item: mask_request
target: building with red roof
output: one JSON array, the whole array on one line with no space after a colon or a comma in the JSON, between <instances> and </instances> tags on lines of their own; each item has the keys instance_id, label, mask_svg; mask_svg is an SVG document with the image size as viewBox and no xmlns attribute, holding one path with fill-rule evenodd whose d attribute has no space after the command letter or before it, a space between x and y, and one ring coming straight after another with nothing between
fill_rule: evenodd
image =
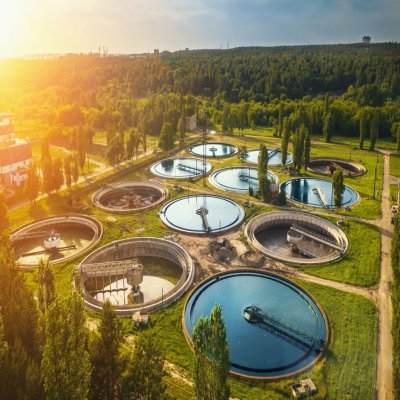
<instances>
[{"instance_id":1,"label":"building with red roof","mask_svg":"<svg viewBox=\"0 0 400 400\"><path fill-rule=\"evenodd\" d=\"M24 140L17 139L15 135L12 115L8 113L0 113L0 184L9 185L21 186L27 177L27 171L32 159L32 148L30 143Z\"/></svg>"}]
</instances>

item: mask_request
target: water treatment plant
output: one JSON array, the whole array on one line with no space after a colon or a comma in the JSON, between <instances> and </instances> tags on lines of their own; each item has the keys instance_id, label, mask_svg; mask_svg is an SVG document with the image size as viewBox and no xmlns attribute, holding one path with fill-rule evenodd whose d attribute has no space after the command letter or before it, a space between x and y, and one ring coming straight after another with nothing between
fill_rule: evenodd
<instances>
[{"instance_id":1,"label":"water treatment plant","mask_svg":"<svg viewBox=\"0 0 400 400\"><path fill-rule=\"evenodd\" d=\"M258 189L258 175L257 168L251 167L228 167L216 171L210 175L209 180L211 184L219 189L226 191L244 193L248 193L250 189L257 191ZM270 171L268 171L268 177L271 183L277 185L279 182L278 177Z\"/></svg>"},{"instance_id":2,"label":"water treatment plant","mask_svg":"<svg viewBox=\"0 0 400 400\"><path fill-rule=\"evenodd\" d=\"M260 215L251 220L247 225L245 231L246 238L252 247L269 257L288 263L310 265L331 262L344 256L348 249L349 245L347 237L343 231L334 224L327 220L304 212L286 211L280 212L272 212Z\"/></svg>"},{"instance_id":3,"label":"water treatment plant","mask_svg":"<svg viewBox=\"0 0 400 400\"><path fill-rule=\"evenodd\" d=\"M244 378L263 380L271 380L289 377L307 369L323 356L329 335L328 323L323 311L311 295L298 285L286 279L269 273L252 270L237 270L211 276L196 287L188 298L183 314L184 328L187 339L191 344L191 335L197 322L202 315L208 315L216 303L221 306L226 328L230 354L230 372L234 375Z\"/></svg>"},{"instance_id":4,"label":"water treatment plant","mask_svg":"<svg viewBox=\"0 0 400 400\"><path fill-rule=\"evenodd\" d=\"M232 156L238 152L237 147L226 143L206 143L204 144L199 144L193 145L188 148L188 152L194 155L199 157L220 158L228 157Z\"/></svg>"},{"instance_id":5,"label":"water treatment plant","mask_svg":"<svg viewBox=\"0 0 400 400\"><path fill-rule=\"evenodd\" d=\"M101 311L104 301L108 299L118 315L132 315L134 311L149 312L166 306L180 297L191 286L194 276L194 264L189 254L179 245L168 240L146 237L141 238L130 238L110 243L90 253L76 268L76 273L80 278L79 280L85 303L89 308L95 311Z\"/></svg>"},{"instance_id":6,"label":"water treatment plant","mask_svg":"<svg viewBox=\"0 0 400 400\"><path fill-rule=\"evenodd\" d=\"M52 264L58 264L70 261L86 253L98 244L103 234L103 228L99 221L91 217L82 215L64 215L50 218L33 222L20 227L12 232L11 238L14 249L16 262L20 268L27 269L31 269L37 267L39 260L49 258Z\"/></svg>"},{"instance_id":7,"label":"water treatment plant","mask_svg":"<svg viewBox=\"0 0 400 400\"><path fill-rule=\"evenodd\" d=\"M274 148L276 149L268 150L269 160L268 165L272 167L281 166L282 166L282 153L280 149L278 148ZM242 160L248 162L248 163L257 164L258 162L259 151L258 149L256 150L249 150L245 152L242 156ZM287 157L285 165L292 163L293 159L291 153L287 153Z\"/></svg>"},{"instance_id":8,"label":"water treatment plant","mask_svg":"<svg viewBox=\"0 0 400 400\"><path fill-rule=\"evenodd\" d=\"M176 157L178 158L171 158L162 160L155 163L150 167L150 171L156 176L167 179L183 179L196 178L201 177L208 174L212 170L212 165L208 162L198 158Z\"/></svg>"},{"instance_id":9,"label":"water treatment plant","mask_svg":"<svg viewBox=\"0 0 400 400\"><path fill-rule=\"evenodd\" d=\"M108 185L100 189L93 194L92 199L93 204L98 208L104 211L112 213L124 214L134 212L139 212L157 207L168 198L168 192L165 186L155 181L129 181L112 185Z\"/></svg>"},{"instance_id":10,"label":"water treatment plant","mask_svg":"<svg viewBox=\"0 0 400 400\"><path fill-rule=\"evenodd\" d=\"M335 208L334 201L333 185L331 180L316 178L292 178L281 184L281 189L286 192L287 199L294 202L303 204L307 206L319 208ZM342 194L342 202L341 207L350 207L359 201L359 195L355 190L346 185Z\"/></svg>"},{"instance_id":11,"label":"water treatment plant","mask_svg":"<svg viewBox=\"0 0 400 400\"><path fill-rule=\"evenodd\" d=\"M213 195L199 194L201 195L191 195L182 197L174 200L163 206L160 212L160 217L163 223L169 227L180 232L190 234L209 234L220 233L234 228L242 223L245 215L244 209L239 204L234 201L224 197Z\"/></svg>"}]
</instances>

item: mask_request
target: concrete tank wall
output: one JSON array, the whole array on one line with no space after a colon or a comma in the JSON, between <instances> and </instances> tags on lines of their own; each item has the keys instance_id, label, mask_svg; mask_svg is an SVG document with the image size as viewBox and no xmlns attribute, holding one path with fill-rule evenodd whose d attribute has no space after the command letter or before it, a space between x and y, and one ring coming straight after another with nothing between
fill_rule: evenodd
<instances>
[{"instance_id":1,"label":"concrete tank wall","mask_svg":"<svg viewBox=\"0 0 400 400\"><path fill-rule=\"evenodd\" d=\"M154 181L126 181L128 182L123 182L111 185L113 186L104 187L95 192L92 197L92 203L98 208L106 212L120 214L124 214L136 212L140 212L145 210L149 210L155 208L167 199L169 194L167 188L162 184L158 182ZM133 208L123 209L118 209L107 206L101 203L101 198L106 195L119 188L139 188L144 190L148 189L159 192L161 196L158 200L146 206Z\"/></svg>"},{"instance_id":2,"label":"concrete tank wall","mask_svg":"<svg viewBox=\"0 0 400 400\"><path fill-rule=\"evenodd\" d=\"M194 264L192 259L188 253L180 246L173 242L164 239L154 238L140 238L136 237L112 242L96 250L87 256L76 268L76 273L79 274L81 265L85 264L114 261L124 259L145 256L160 257L171 261L178 265L182 268L182 275L172 291L164 299L159 298L147 303L136 305L113 306L117 315L121 316L132 315L135 311L151 312L163 307L167 306L183 295L192 284L194 277ZM81 280L80 285L85 304L91 310L98 312L102 311L103 303L97 300L89 294L85 287L85 282Z\"/></svg>"},{"instance_id":3,"label":"concrete tank wall","mask_svg":"<svg viewBox=\"0 0 400 400\"><path fill-rule=\"evenodd\" d=\"M74 225L78 227L83 225L91 229L95 233L92 239L88 244L72 255L64 257L58 260L51 261L51 265L55 265L69 262L85 254L96 246L101 240L103 233L103 228L100 222L94 218L89 216L76 214L77 215L66 215L54 217L32 222L21 226L11 233L11 240L16 236L42 228L49 228L49 226L64 225ZM19 264L20 269L30 270L36 268L37 264Z\"/></svg>"},{"instance_id":4,"label":"concrete tank wall","mask_svg":"<svg viewBox=\"0 0 400 400\"><path fill-rule=\"evenodd\" d=\"M265 213L254 218L248 223L245 229L245 235L250 245L255 249L267 256L285 262L295 264L303 264L316 265L331 262L342 257L348 251L349 245L348 239L344 232L335 225L329 221L311 214L300 212L288 211ZM337 244L343 247L343 251L335 254L330 254L324 257L319 257L314 259L310 258L305 259L279 255L278 258L273 251L263 246L256 238L255 234L270 227L279 226L292 225L294 222L310 228L316 232L322 234L335 240Z\"/></svg>"}]
</instances>

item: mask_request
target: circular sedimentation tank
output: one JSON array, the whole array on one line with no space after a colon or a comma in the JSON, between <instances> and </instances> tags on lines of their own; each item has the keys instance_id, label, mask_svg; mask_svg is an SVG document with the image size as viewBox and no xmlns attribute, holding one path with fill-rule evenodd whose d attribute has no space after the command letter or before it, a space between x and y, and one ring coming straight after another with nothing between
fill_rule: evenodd
<instances>
[{"instance_id":1,"label":"circular sedimentation tank","mask_svg":"<svg viewBox=\"0 0 400 400\"><path fill-rule=\"evenodd\" d=\"M101 223L92 217L81 215L64 215L45 219L33 222L22 226L12 232L11 237L14 247L16 262L19 267L23 269L32 269L36 267L41 257L44 259L48 257L53 265L71 261L76 258L86 253L98 244L101 239L103 233L103 229Z\"/></svg>"},{"instance_id":2,"label":"circular sedimentation tank","mask_svg":"<svg viewBox=\"0 0 400 400\"><path fill-rule=\"evenodd\" d=\"M233 145L225 143L221 143L209 142L211 143L193 145L188 148L188 152L196 156L202 157L215 158L223 158L232 156L238 152L238 148Z\"/></svg>"},{"instance_id":3,"label":"circular sedimentation tank","mask_svg":"<svg viewBox=\"0 0 400 400\"><path fill-rule=\"evenodd\" d=\"M96 250L87 256L76 268L76 276L80 276L79 281L85 304L88 308L101 313L104 300L109 300L117 315L131 315L137 311L146 312L151 312L166 306L181 297L192 284L195 272L192 258L182 247L175 243L164 239L147 237L141 238L136 237L112 242Z\"/></svg>"},{"instance_id":4,"label":"circular sedimentation tank","mask_svg":"<svg viewBox=\"0 0 400 400\"><path fill-rule=\"evenodd\" d=\"M247 240L253 248L259 251L266 256L276 259L283 262L294 264L321 264L331 262L340 258L348 251L349 245L348 239L344 232L337 226L329 221L308 213L291 211L265 213L254 218L246 225L245 234Z\"/></svg>"},{"instance_id":5,"label":"circular sedimentation tank","mask_svg":"<svg viewBox=\"0 0 400 400\"><path fill-rule=\"evenodd\" d=\"M282 154L280 149L271 149L273 150L268 150L269 158L269 160L268 165L272 167L277 166L281 166L282 164ZM242 160L253 164L258 164L258 162L259 150L257 149L255 150L250 150L246 152L244 156L242 156ZM293 159L292 158L292 154L288 152L287 155L286 165L292 163Z\"/></svg>"},{"instance_id":6,"label":"circular sedimentation tank","mask_svg":"<svg viewBox=\"0 0 400 400\"><path fill-rule=\"evenodd\" d=\"M250 187L256 192L258 189L258 173L257 168L251 167L228 167L216 171L210 175L209 180L212 185L222 190L241 193L248 193ZM275 184L279 183L278 177L268 170L268 177L271 182Z\"/></svg>"},{"instance_id":7,"label":"circular sedimentation tank","mask_svg":"<svg viewBox=\"0 0 400 400\"><path fill-rule=\"evenodd\" d=\"M212 166L209 162L196 158L180 157L175 158L170 158L159 161L151 165L150 170L153 174L159 177L170 179L184 179L195 178L200 177L207 174L212 170Z\"/></svg>"},{"instance_id":8,"label":"circular sedimentation tank","mask_svg":"<svg viewBox=\"0 0 400 400\"><path fill-rule=\"evenodd\" d=\"M92 197L93 204L98 208L106 212L122 214L145 211L156 207L162 203L168 196L168 192L165 186L157 182L149 181L145 182L141 181L132 181L128 182L123 182L112 185L105 186L94 193Z\"/></svg>"},{"instance_id":9,"label":"circular sedimentation tank","mask_svg":"<svg viewBox=\"0 0 400 400\"><path fill-rule=\"evenodd\" d=\"M325 314L314 298L296 283L269 273L248 269L214 275L201 283L194 289L188 299L183 312L183 322L185 335L190 344L193 330L201 315L209 315L213 307L218 303L221 307L226 328L230 357L230 372L235 376L257 380L272 380L288 378L309 368L323 356L329 335L328 324Z\"/></svg>"},{"instance_id":10,"label":"circular sedimentation tank","mask_svg":"<svg viewBox=\"0 0 400 400\"><path fill-rule=\"evenodd\" d=\"M182 197L174 200L164 205L160 212L160 217L163 223L169 227L184 233L193 234L209 234L218 233L232 229L241 224L245 216L244 210L239 204L232 200L221 196L201 194L199 195L191 195Z\"/></svg>"},{"instance_id":11,"label":"circular sedimentation tank","mask_svg":"<svg viewBox=\"0 0 400 400\"><path fill-rule=\"evenodd\" d=\"M322 175L331 176L337 168L343 171L344 176L355 177L363 175L367 172L366 168L361 163L349 160L334 158L313 158L310 162L308 168L311 172Z\"/></svg>"},{"instance_id":12,"label":"circular sedimentation tank","mask_svg":"<svg viewBox=\"0 0 400 400\"><path fill-rule=\"evenodd\" d=\"M318 178L294 178L286 181L281 184L281 190L285 190L287 199L294 202L303 204L307 206L321 208L335 208L333 194L333 184L330 180ZM358 202L359 196L355 190L346 185L342 197L342 208L351 206Z\"/></svg>"}]
</instances>

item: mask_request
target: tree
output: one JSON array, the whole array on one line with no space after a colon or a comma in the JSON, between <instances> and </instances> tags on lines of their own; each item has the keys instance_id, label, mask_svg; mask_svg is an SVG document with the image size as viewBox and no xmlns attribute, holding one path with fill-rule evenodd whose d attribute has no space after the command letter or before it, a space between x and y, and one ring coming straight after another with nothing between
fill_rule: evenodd
<instances>
[{"instance_id":1,"label":"tree","mask_svg":"<svg viewBox=\"0 0 400 400\"><path fill-rule=\"evenodd\" d=\"M54 276L50 266L49 260L44 261L43 259L40 259L38 265L38 299L39 309L45 314L50 306L56 298L56 294Z\"/></svg>"},{"instance_id":2,"label":"tree","mask_svg":"<svg viewBox=\"0 0 400 400\"><path fill-rule=\"evenodd\" d=\"M55 159L52 163L52 169L51 174L52 184L51 186L52 190L56 191L60 190L64 182L63 167L63 163L61 159Z\"/></svg>"},{"instance_id":3,"label":"tree","mask_svg":"<svg viewBox=\"0 0 400 400\"><path fill-rule=\"evenodd\" d=\"M76 184L79 178L79 167L77 157L73 158L71 158L71 177L74 183L75 184Z\"/></svg>"},{"instance_id":4,"label":"tree","mask_svg":"<svg viewBox=\"0 0 400 400\"><path fill-rule=\"evenodd\" d=\"M397 128L397 140L396 138L397 144L397 152L400 152L400 123Z\"/></svg>"},{"instance_id":5,"label":"tree","mask_svg":"<svg viewBox=\"0 0 400 400\"><path fill-rule=\"evenodd\" d=\"M42 162L42 181L43 191L44 191L48 194L50 194L53 190L53 182L52 180L53 176L53 172L52 167L53 169L53 163L51 159L52 158L45 158Z\"/></svg>"},{"instance_id":6,"label":"tree","mask_svg":"<svg viewBox=\"0 0 400 400\"><path fill-rule=\"evenodd\" d=\"M41 184L40 179L40 177L38 171L34 162L31 162L28 169L27 174L27 179L25 185L25 192L27 196L31 203L34 203L35 201L38 196Z\"/></svg>"},{"instance_id":7,"label":"tree","mask_svg":"<svg viewBox=\"0 0 400 400\"><path fill-rule=\"evenodd\" d=\"M364 110L362 110L360 116L360 122L359 126L360 136L360 141L359 148L362 149L363 149L364 142L368 126L368 116L366 111Z\"/></svg>"},{"instance_id":8,"label":"tree","mask_svg":"<svg viewBox=\"0 0 400 400\"><path fill-rule=\"evenodd\" d=\"M185 135L186 125L184 120L183 117L181 117L178 122L178 130L180 141L184 141L185 137Z\"/></svg>"},{"instance_id":9,"label":"tree","mask_svg":"<svg viewBox=\"0 0 400 400\"><path fill-rule=\"evenodd\" d=\"M48 310L46 320L46 343L43 354L42 365L42 372L47 400L84 400L88 398L89 385L90 379L90 360L88 350L88 336L85 324L85 319L83 303L78 293L74 292L70 297L63 299L57 298L51 305Z\"/></svg>"},{"instance_id":10,"label":"tree","mask_svg":"<svg viewBox=\"0 0 400 400\"><path fill-rule=\"evenodd\" d=\"M307 132L307 128L303 125L300 126L292 136L291 138L293 151L293 166L295 171L299 172L304 163L303 164L304 150L305 139Z\"/></svg>"},{"instance_id":11,"label":"tree","mask_svg":"<svg viewBox=\"0 0 400 400\"><path fill-rule=\"evenodd\" d=\"M132 159L134 151L136 150L136 158L138 154L138 149L140 141L137 130L138 129L132 128L129 134L129 137L126 143L126 151L127 159L130 160Z\"/></svg>"},{"instance_id":12,"label":"tree","mask_svg":"<svg viewBox=\"0 0 400 400\"><path fill-rule=\"evenodd\" d=\"M158 344L152 336L148 333L143 333L137 340L133 355L128 363L128 367L123 376L122 391L120 398L123 400L163 400L168 398L165 392L166 388L162 378L166 375L164 368L164 355L160 352Z\"/></svg>"},{"instance_id":13,"label":"tree","mask_svg":"<svg viewBox=\"0 0 400 400\"><path fill-rule=\"evenodd\" d=\"M329 113L330 100L329 93L327 93L325 94L324 107L324 113L325 115Z\"/></svg>"},{"instance_id":14,"label":"tree","mask_svg":"<svg viewBox=\"0 0 400 400\"><path fill-rule=\"evenodd\" d=\"M5 202L5 197L3 193L1 191L0 193L0 221L4 221L6 220L7 212L7 208ZM0 223L0 227L2 224L3 223Z\"/></svg>"},{"instance_id":15,"label":"tree","mask_svg":"<svg viewBox=\"0 0 400 400\"><path fill-rule=\"evenodd\" d=\"M77 144L76 148L78 155L79 165L82 172L86 161L88 142L85 132L82 126L79 126L77 134Z\"/></svg>"},{"instance_id":16,"label":"tree","mask_svg":"<svg viewBox=\"0 0 400 400\"><path fill-rule=\"evenodd\" d=\"M283 115L284 113L283 104L284 103L280 102L279 107L279 111L278 120L279 128L278 133L279 137L282 137L283 131Z\"/></svg>"},{"instance_id":17,"label":"tree","mask_svg":"<svg viewBox=\"0 0 400 400\"><path fill-rule=\"evenodd\" d=\"M305 132L304 146L303 153L303 162L304 170L306 171L309 165L310 161L311 145L311 141L310 134L308 129L306 129Z\"/></svg>"},{"instance_id":18,"label":"tree","mask_svg":"<svg viewBox=\"0 0 400 400\"><path fill-rule=\"evenodd\" d=\"M286 192L284 188L282 188L279 192L279 194L277 198L274 202L274 205L281 206L285 205L286 203Z\"/></svg>"},{"instance_id":19,"label":"tree","mask_svg":"<svg viewBox=\"0 0 400 400\"><path fill-rule=\"evenodd\" d=\"M158 145L162 150L167 151L172 150L174 147L175 135L172 124L168 122L167 122L163 124L159 139Z\"/></svg>"},{"instance_id":20,"label":"tree","mask_svg":"<svg viewBox=\"0 0 400 400\"><path fill-rule=\"evenodd\" d=\"M268 150L264 144L260 144L260 148L258 158L258 179L259 189L260 195L262 192L262 188L265 181L264 182L264 177L266 177L267 176L269 159Z\"/></svg>"},{"instance_id":21,"label":"tree","mask_svg":"<svg viewBox=\"0 0 400 400\"><path fill-rule=\"evenodd\" d=\"M51 158L49 144L48 136L45 136L41 141L41 158L42 162L47 159L49 159Z\"/></svg>"},{"instance_id":22,"label":"tree","mask_svg":"<svg viewBox=\"0 0 400 400\"><path fill-rule=\"evenodd\" d=\"M224 105L222 113L221 127L223 132L227 132L229 129L230 111L229 105L225 104Z\"/></svg>"},{"instance_id":23,"label":"tree","mask_svg":"<svg viewBox=\"0 0 400 400\"><path fill-rule=\"evenodd\" d=\"M192 337L194 350L194 389L196 399L201 400L229 400L230 389L227 380L230 366L229 357L229 348L226 333L226 329L222 314L222 308L217 304L211 311L210 317L201 316L194 329Z\"/></svg>"},{"instance_id":24,"label":"tree","mask_svg":"<svg viewBox=\"0 0 400 400\"><path fill-rule=\"evenodd\" d=\"M90 398L94 400L110 400L117 399L120 390L121 378L121 374L123 370L123 360L120 349L124 339L121 321L117 319L115 313L108 300L103 303L103 309L98 330L99 334L95 336L91 343L90 349L90 353L92 368L90 388Z\"/></svg>"},{"instance_id":25,"label":"tree","mask_svg":"<svg viewBox=\"0 0 400 400\"><path fill-rule=\"evenodd\" d=\"M286 164L288 152L288 147L289 143L290 135L289 131L286 129L284 129L282 134L281 145L281 150L282 164L283 166Z\"/></svg>"},{"instance_id":26,"label":"tree","mask_svg":"<svg viewBox=\"0 0 400 400\"><path fill-rule=\"evenodd\" d=\"M325 142L328 143L330 142L333 134L333 116L331 112L329 112L325 115L324 119L323 130L323 135L325 139Z\"/></svg>"},{"instance_id":27,"label":"tree","mask_svg":"<svg viewBox=\"0 0 400 400\"><path fill-rule=\"evenodd\" d=\"M375 109L372 116L370 124L370 145L369 150L373 151L375 148L376 142L378 138L379 134L379 127L380 119L379 110Z\"/></svg>"},{"instance_id":28,"label":"tree","mask_svg":"<svg viewBox=\"0 0 400 400\"><path fill-rule=\"evenodd\" d=\"M71 166L71 158L68 154L68 156L64 158L63 163L63 169L65 180L66 185L69 189L70 188L72 183Z\"/></svg>"},{"instance_id":29,"label":"tree","mask_svg":"<svg viewBox=\"0 0 400 400\"><path fill-rule=\"evenodd\" d=\"M342 203L342 195L345 189L344 182L343 173L342 169L338 168L339 169L336 169L333 175L333 186L334 204L337 209L341 207Z\"/></svg>"},{"instance_id":30,"label":"tree","mask_svg":"<svg viewBox=\"0 0 400 400\"><path fill-rule=\"evenodd\" d=\"M40 359L40 350L38 336L38 314L32 290L26 283L24 277L15 264L13 248L12 243L7 236L0 236L0 259L0 304L3 334L0 335L5 339L0 341L0 359L4 349L4 341L6 341L8 350L6 360L6 367L0 373L0 388L1 398L5 400L24 399L42 399L41 393L42 389L40 376L33 371L38 371L38 363ZM32 380L34 374L37 378Z\"/></svg>"}]
</instances>

